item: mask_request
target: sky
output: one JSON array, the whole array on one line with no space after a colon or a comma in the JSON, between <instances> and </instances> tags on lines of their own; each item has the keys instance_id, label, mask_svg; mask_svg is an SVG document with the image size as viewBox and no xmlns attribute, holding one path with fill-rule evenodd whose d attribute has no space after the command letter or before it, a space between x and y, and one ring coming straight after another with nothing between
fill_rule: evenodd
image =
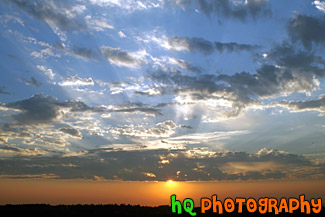
<instances>
[{"instance_id":1,"label":"sky","mask_svg":"<svg viewBox=\"0 0 325 217\"><path fill-rule=\"evenodd\" d=\"M116 194L108 200L101 199L85 200L99 202L128 201L125 192L133 188L148 190L152 184L171 190L172 185L164 186L167 180L174 180L173 185L190 185L198 191L208 192L200 183L211 185L240 186L249 189L249 183L267 183L273 190L275 185L295 182L290 186L303 186L301 180L308 182L314 181L314 188L306 191L324 196L325 192L316 190L325 181L325 1L313 0L203 0L199 1L189 0L83 0L53 1L4 0L0 2L0 74L0 189L13 189L18 195L9 200L10 190L0 198L0 203L31 201L25 199L31 198L33 202L54 202L43 197L30 197L30 190L42 185L44 189L56 189L60 186L74 195L81 191L68 187L76 183L87 186L80 189L100 189L115 187L125 195L118 200ZM130 203L153 204L135 197ZM62 193L59 198L66 203L79 202L73 199L68 200Z\"/></svg>"}]
</instances>

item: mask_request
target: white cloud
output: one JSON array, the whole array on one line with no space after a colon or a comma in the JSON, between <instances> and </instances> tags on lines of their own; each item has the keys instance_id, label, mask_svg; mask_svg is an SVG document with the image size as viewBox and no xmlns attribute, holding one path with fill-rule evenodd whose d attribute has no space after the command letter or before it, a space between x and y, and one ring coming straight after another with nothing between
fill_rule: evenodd
<instances>
[{"instance_id":1,"label":"white cloud","mask_svg":"<svg viewBox=\"0 0 325 217\"><path fill-rule=\"evenodd\" d=\"M316 8L320 11L325 13L325 2L324 1L314 0L316 1L312 2L313 6L314 4Z\"/></svg>"},{"instance_id":2,"label":"white cloud","mask_svg":"<svg viewBox=\"0 0 325 217\"><path fill-rule=\"evenodd\" d=\"M77 76L72 76L67 78L58 84L61 86L94 86L94 82L91 77L87 78L81 78Z\"/></svg>"},{"instance_id":3,"label":"white cloud","mask_svg":"<svg viewBox=\"0 0 325 217\"><path fill-rule=\"evenodd\" d=\"M152 8L161 7L161 0L144 0L140 1L128 0L90 0L91 3L99 6L106 7L118 7L122 9L124 9L128 11L143 10L151 9Z\"/></svg>"},{"instance_id":4,"label":"white cloud","mask_svg":"<svg viewBox=\"0 0 325 217\"><path fill-rule=\"evenodd\" d=\"M86 16L86 20L89 28L94 29L96 31L104 31L106 29L114 29L114 26L108 23L106 20L102 19L91 19L91 16Z\"/></svg>"},{"instance_id":5,"label":"white cloud","mask_svg":"<svg viewBox=\"0 0 325 217\"><path fill-rule=\"evenodd\" d=\"M153 173L144 172L143 174L148 177L154 178L157 176Z\"/></svg>"},{"instance_id":6,"label":"white cloud","mask_svg":"<svg viewBox=\"0 0 325 217\"><path fill-rule=\"evenodd\" d=\"M37 65L36 68L41 71L48 77L49 77L52 81L55 75L55 73L53 73L52 69L46 67L41 65Z\"/></svg>"},{"instance_id":7,"label":"white cloud","mask_svg":"<svg viewBox=\"0 0 325 217\"><path fill-rule=\"evenodd\" d=\"M121 38L125 38L127 36L121 31L118 32L118 33Z\"/></svg>"},{"instance_id":8,"label":"white cloud","mask_svg":"<svg viewBox=\"0 0 325 217\"><path fill-rule=\"evenodd\" d=\"M11 15L5 14L6 15L1 15L0 18L0 23L5 23L12 22L17 23L24 27L25 25L24 26L24 21L21 19L17 17Z\"/></svg>"}]
</instances>

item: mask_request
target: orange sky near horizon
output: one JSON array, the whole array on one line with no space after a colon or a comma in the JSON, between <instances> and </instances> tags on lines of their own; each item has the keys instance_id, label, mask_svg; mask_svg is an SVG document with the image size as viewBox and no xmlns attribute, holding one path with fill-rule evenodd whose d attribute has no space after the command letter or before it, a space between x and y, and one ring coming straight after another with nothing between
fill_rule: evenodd
<instances>
[{"instance_id":1,"label":"orange sky near horizon","mask_svg":"<svg viewBox=\"0 0 325 217\"><path fill-rule=\"evenodd\" d=\"M306 198L323 198L325 194L325 181L307 181L303 180L293 181L286 181L282 180L272 181L252 181L192 182L140 182L110 181L61 180L47 179L0 179L0 204L26 204L39 203L56 205L61 204L126 204L151 206L166 205L170 205L170 195L176 194L178 200L182 200L186 198L192 198L195 202L195 206L200 206L199 201L201 197L210 197L214 194L218 194L218 199L242 197L251 198L267 197L297 197L302 194L306 194Z\"/></svg>"}]
</instances>

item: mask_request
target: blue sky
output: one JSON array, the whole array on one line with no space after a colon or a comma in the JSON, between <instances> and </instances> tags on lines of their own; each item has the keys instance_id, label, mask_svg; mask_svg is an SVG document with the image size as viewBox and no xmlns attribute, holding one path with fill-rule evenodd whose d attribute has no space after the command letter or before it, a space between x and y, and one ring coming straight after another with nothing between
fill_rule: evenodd
<instances>
[{"instance_id":1,"label":"blue sky","mask_svg":"<svg viewBox=\"0 0 325 217\"><path fill-rule=\"evenodd\" d=\"M325 101L324 88L325 66L325 1L314 1L222 0L218 1L164 0L148 1L112 0L44 1L7 0L0 3L1 54L0 107L0 177L49 177L61 179L93 179L97 177L108 180L166 180L170 178L181 181L212 180L305 178L310 177L324 178L325 138Z\"/></svg>"}]
</instances>

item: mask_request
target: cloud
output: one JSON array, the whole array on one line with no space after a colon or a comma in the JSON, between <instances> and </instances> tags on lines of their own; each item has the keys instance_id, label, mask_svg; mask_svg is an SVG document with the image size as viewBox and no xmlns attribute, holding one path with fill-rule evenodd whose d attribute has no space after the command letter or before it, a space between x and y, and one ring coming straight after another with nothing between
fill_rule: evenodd
<instances>
[{"instance_id":1,"label":"cloud","mask_svg":"<svg viewBox=\"0 0 325 217\"><path fill-rule=\"evenodd\" d=\"M28 80L24 78L17 78L17 80L24 83L29 86L31 85L35 85L34 86L39 88L40 87L42 86L42 82L37 81L34 77L31 77L30 80Z\"/></svg>"},{"instance_id":2,"label":"cloud","mask_svg":"<svg viewBox=\"0 0 325 217\"><path fill-rule=\"evenodd\" d=\"M101 86L104 87L109 87L109 89L112 95L118 94L130 89L133 89L134 86L129 82L117 82L119 81L111 82L104 82L100 80L95 81Z\"/></svg>"},{"instance_id":3,"label":"cloud","mask_svg":"<svg viewBox=\"0 0 325 217\"><path fill-rule=\"evenodd\" d=\"M34 17L46 23L51 27L55 34L59 36L62 41L66 40L66 35L63 31L85 31L87 30L104 31L107 29L114 29L114 26L110 24L104 19L94 19L89 15L85 15L85 11L87 11L86 5L80 4L73 4L68 1L52 1L54 0L44 1L38 0L31 2L27 0L9 0L13 3L19 8Z\"/></svg>"},{"instance_id":4,"label":"cloud","mask_svg":"<svg viewBox=\"0 0 325 217\"><path fill-rule=\"evenodd\" d=\"M7 179L53 179L60 178L54 174L28 174L14 175L10 175L6 174L4 175L0 175L0 178Z\"/></svg>"},{"instance_id":5,"label":"cloud","mask_svg":"<svg viewBox=\"0 0 325 217\"><path fill-rule=\"evenodd\" d=\"M53 45L50 45L44 42L40 41L37 42L37 40L33 38L34 40L31 42L34 44L39 43L37 44L43 47L41 48L45 48L38 51L34 51L30 53L30 55L36 58L40 58L42 59L47 58L50 56L57 57L61 57L61 53L57 51L64 51L65 46L64 43L58 43L58 42Z\"/></svg>"},{"instance_id":6,"label":"cloud","mask_svg":"<svg viewBox=\"0 0 325 217\"><path fill-rule=\"evenodd\" d=\"M148 177L155 178L157 176L153 173L148 173L144 172L143 174Z\"/></svg>"},{"instance_id":7,"label":"cloud","mask_svg":"<svg viewBox=\"0 0 325 217\"><path fill-rule=\"evenodd\" d=\"M52 47L55 49L60 50L65 50L66 49L66 45L62 42L61 41L56 41L53 45L52 43Z\"/></svg>"},{"instance_id":8,"label":"cloud","mask_svg":"<svg viewBox=\"0 0 325 217\"><path fill-rule=\"evenodd\" d=\"M257 70L256 74L252 74L247 72L236 73L233 75L219 75L217 79L219 81L223 81L231 85L231 92L235 93L237 99L243 103L252 102L255 100L283 95L291 94L297 92L304 92L304 93L318 89L320 83L318 78L323 78L325 75L325 67L320 67L317 63L321 57L317 57L311 52L298 50L289 44L285 43L273 47L267 57L267 62L263 64Z\"/></svg>"},{"instance_id":9,"label":"cloud","mask_svg":"<svg viewBox=\"0 0 325 217\"><path fill-rule=\"evenodd\" d=\"M141 112L151 116L163 116L160 109L154 106L150 106L146 104L140 102L138 103L128 103L119 105L114 108L106 110L108 111L106 112L127 113L136 113Z\"/></svg>"},{"instance_id":10,"label":"cloud","mask_svg":"<svg viewBox=\"0 0 325 217\"><path fill-rule=\"evenodd\" d=\"M206 40L202 38L198 38L194 37L195 38L181 37L172 37L168 39L168 47L170 50L181 51L186 50L184 51L193 52L199 52L205 54L205 55L209 55L216 51L221 52L225 51L232 52L247 51L251 51L259 47L255 45L241 44L240 44L232 42L232 43L211 42Z\"/></svg>"},{"instance_id":11,"label":"cloud","mask_svg":"<svg viewBox=\"0 0 325 217\"><path fill-rule=\"evenodd\" d=\"M87 28L86 24L81 20L83 19L78 19L80 14L86 9L84 5L78 5L70 6L67 2L61 1L57 1L53 2L52 0L48 1L41 1L37 0L32 2L27 0L10 0L15 4L22 10L28 13L36 18L45 22L52 27L54 27L64 31L69 30L83 30Z\"/></svg>"},{"instance_id":12,"label":"cloud","mask_svg":"<svg viewBox=\"0 0 325 217\"><path fill-rule=\"evenodd\" d=\"M226 74L203 74L190 76L183 74L179 71L166 68L158 68L153 70L149 70L147 78L153 82L160 84L160 94L165 95L177 95L181 99L182 95L186 96L186 101L194 103L199 102L204 103L204 100L216 100L223 101L231 105L232 110L226 112L226 116L230 117L237 116L244 109L249 106L263 105L262 99L272 98L299 92L307 93L318 89L320 85L319 79L324 78L325 74L325 68L322 66L323 58L315 55L312 51L301 50L288 43L282 43L274 46L263 60L259 67L255 73L244 72L238 72L232 75Z\"/></svg>"},{"instance_id":13,"label":"cloud","mask_svg":"<svg viewBox=\"0 0 325 217\"><path fill-rule=\"evenodd\" d=\"M6 91L5 92L5 87L1 86L0 87L0 94L4 94L9 95L10 93Z\"/></svg>"},{"instance_id":14,"label":"cloud","mask_svg":"<svg viewBox=\"0 0 325 217\"><path fill-rule=\"evenodd\" d=\"M180 51L185 50L189 52L202 52L202 53L207 55L212 53L214 51L214 47L213 43L204 39L200 38L196 38L178 37L171 37L173 38L169 38L168 42L171 50L173 50Z\"/></svg>"},{"instance_id":15,"label":"cloud","mask_svg":"<svg viewBox=\"0 0 325 217\"><path fill-rule=\"evenodd\" d=\"M61 86L94 86L94 80L93 82L92 78L81 78L76 75L75 76L67 77L67 78L58 84Z\"/></svg>"},{"instance_id":16,"label":"cloud","mask_svg":"<svg viewBox=\"0 0 325 217\"><path fill-rule=\"evenodd\" d=\"M119 135L126 135L136 137L146 138L150 137L163 138L172 138L174 137L170 137L175 133L177 128L185 128L189 126L179 125L175 124L172 120L165 120L167 121L156 123L156 127L148 128L141 126L126 126L122 128L111 128L110 131L111 133Z\"/></svg>"},{"instance_id":17,"label":"cloud","mask_svg":"<svg viewBox=\"0 0 325 217\"><path fill-rule=\"evenodd\" d=\"M129 0L121 0L117 1L113 0L90 0L91 3L102 7L118 7L127 11L131 11L130 12L138 10L146 10L154 8L160 7L160 0L143 0L139 1Z\"/></svg>"},{"instance_id":18,"label":"cloud","mask_svg":"<svg viewBox=\"0 0 325 217\"><path fill-rule=\"evenodd\" d=\"M14 115L14 118L21 123L47 123L52 121L56 119L59 115L59 110L57 106L56 107L57 101L58 100L52 97L48 97L41 95L35 95L30 98L30 99L19 101L13 103L9 103L7 106L10 108L13 108L21 110L22 112L18 114Z\"/></svg>"},{"instance_id":19,"label":"cloud","mask_svg":"<svg viewBox=\"0 0 325 217\"><path fill-rule=\"evenodd\" d=\"M82 138L82 135L80 131L74 128L60 128L59 131L63 132L70 135L71 136L75 137Z\"/></svg>"},{"instance_id":20,"label":"cloud","mask_svg":"<svg viewBox=\"0 0 325 217\"><path fill-rule=\"evenodd\" d=\"M100 48L103 56L111 63L120 67L124 66L122 67L136 68L146 63L147 62L144 57L141 53L130 53L119 48L114 48L107 46L103 46Z\"/></svg>"},{"instance_id":21,"label":"cloud","mask_svg":"<svg viewBox=\"0 0 325 217\"><path fill-rule=\"evenodd\" d=\"M215 46L218 51L221 52L225 51L232 52L247 51L251 51L258 48L260 46L245 44L239 44L234 42L228 43L215 42Z\"/></svg>"},{"instance_id":22,"label":"cloud","mask_svg":"<svg viewBox=\"0 0 325 217\"><path fill-rule=\"evenodd\" d=\"M41 71L49 78L50 78L52 81L55 75L55 73L53 73L52 69L46 67L41 65L37 65L36 68Z\"/></svg>"},{"instance_id":23,"label":"cloud","mask_svg":"<svg viewBox=\"0 0 325 217\"><path fill-rule=\"evenodd\" d=\"M116 106L104 106L104 105L95 107L87 106L84 102L75 100L69 100L61 101L54 97L49 96L45 96L42 94L37 94L39 95L34 95L28 99L10 103L3 105L4 109L9 109L17 111L11 116L20 124L32 125L43 124L49 124L62 118L64 118L67 113L82 112L84 116L87 112L92 113L143 113L147 115L154 116L162 116L160 109L153 106L149 106L145 104L139 103L130 103L122 105Z\"/></svg>"},{"instance_id":24,"label":"cloud","mask_svg":"<svg viewBox=\"0 0 325 217\"><path fill-rule=\"evenodd\" d=\"M222 17L238 19L244 22L248 17L255 19L259 16L271 16L271 11L269 5L268 0L250 0L244 1L222 0L213 1L209 0L202 0L198 1L188 0L157 0L153 1L145 0L138 1L126 0L117 1L107 0L91 0L90 3L103 7L118 7L127 11L128 12L132 12L138 10L147 10L155 8L164 8L168 9L174 6L180 7L182 9L186 11L194 11L197 7L203 13L208 16L215 15L219 17Z\"/></svg>"},{"instance_id":25,"label":"cloud","mask_svg":"<svg viewBox=\"0 0 325 217\"><path fill-rule=\"evenodd\" d=\"M121 31L119 31L118 34L121 38L125 38L127 36Z\"/></svg>"},{"instance_id":26,"label":"cloud","mask_svg":"<svg viewBox=\"0 0 325 217\"><path fill-rule=\"evenodd\" d=\"M297 14L292 18L288 21L287 27L289 35L293 41L300 41L306 49L311 49L313 43L317 45L320 44L324 45L325 41L325 19L323 16L319 17L310 16L301 14Z\"/></svg>"},{"instance_id":27,"label":"cloud","mask_svg":"<svg viewBox=\"0 0 325 217\"><path fill-rule=\"evenodd\" d=\"M325 12L325 2L324 1L316 0L315 1L311 3L314 5L315 5L315 6L319 11L324 12Z\"/></svg>"},{"instance_id":28,"label":"cloud","mask_svg":"<svg viewBox=\"0 0 325 217\"><path fill-rule=\"evenodd\" d=\"M110 82L105 82L98 80L95 81L102 87L106 86L109 87L110 94L114 95L122 93L127 94L137 94L145 96L153 96L159 94L160 92L156 87L155 89L155 84L153 85L147 84L143 82L143 79L139 79L138 81L132 82L128 81L122 82L118 81Z\"/></svg>"},{"instance_id":29,"label":"cloud","mask_svg":"<svg viewBox=\"0 0 325 217\"><path fill-rule=\"evenodd\" d=\"M6 23L5 24L9 22L17 23L23 27L25 26L24 23L24 21L18 17L6 14L0 16L1 20L0 22L2 23Z\"/></svg>"},{"instance_id":30,"label":"cloud","mask_svg":"<svg viewBox=\"0 0 325 217\"><path fill-rule=\"evenodd\" d=\"M171 137L164 140L167 143L188 144L200 144L205 145L210 143L211 144L216 144L216 142L220 142L221 140L225 140L235 136L240 135L248 134L251 132L247 131L218 131L214 132L209 132L191 133L183 135Z\"/></svg>"},{"instance_id":31,"label":"cloud","mask_svg":"<svg viewBox=\"0 0 325 217\"><path fill-rule=\"evenodd\" d=\"M112 128L110 129L110 133L117 135L125 135L130 136L143 138L154 137L158 138L169 137L176 132L172 129L164 128L150 128L146 129L147 128L126 127L128 126L121 128Z\"/></svg>"},{"instance_id":32,"label":"cloud","mask_svg":"<svg viewBox=\"0 0 325 217\"><path fill-rule=\"evenodd\" d=\"M201 69L198 67L192 66L192 64L184 60L181 59L171 58L172 57L168 58L169 63L178 65L181 68L192 72L201 73Z\"/></svg>"},{"instance_id":33,"label":"cloud","mask_svg":"<svg viewBox=\"0 0 325 217\"><path fill-rule=\"evenodd\" d=\"M168 129L174 129L178 126L171 120L166 120L165 122L159 123L158 122L157 126Z\"/></svg>"},{"instance_id":34,"label":"cloud","mask_svg":"<svg viewBox=\"0 0 325 217\"><path fill-rule=\"evenodd\" d=\"M324 95L319 98L320 99L314 100L296 101L290 101L288 102L282 101L278 103L276 103L273 105L279 106L286 107L286 108L295 112L308 111L317 111L323 114L325 113L325 95Z\"/></svg>"},{"instance_id":35,"label":"cloud","mask_svg":"<svg viewBox=\"0 0 325 217\"><path fill-rule=\"evenodd\" d=\"M66 108L73 112L76 111L96 111L95 107L92 109L82 102L78 101L69 100L65 101L60 101L53 97L49 96L45 96L41 94L33 95L31 98L7 104L6 107L13 109L16 109L20 111L18 114L14 114L13 116L15 120L22 124L46 124L56 120L62 115L61 109Z\"/></svg>"},{"instance_id":36,"label":"cloud","mask_svg":"<svg viewBox=\"0 0 325 217\"><path fill-rule=\"evenodd\" d=\"M143 150L131 151L115 150L108 148L90 150L82 155L70 156L63 157L59 155L49 156L45 156L41 158L29 157L10 159L0 159L1 166L1 172L3 175L16 176L27 174L35 175L40 174L53 174L62 179L75 179L80 178L92 179L96 176L108 180L143 181L147 180L164 181L171 179L178 181L197 181L234 180L268 180L292 178L311 178L324 177L324 165L320 164L315 164L302 156L287 153L282 151L263 149L256 153L238 152L215 152L204 149L197 149L169 150L165 149L153 150ZM75 166L61 166L71 164Z\"/></svg>"},{"instance_id":37,"label":"cloud","mask_svg":"<svg viewBox=\"0 0 325 217\"><path fill-rule=\"evenodd\" d=\"M0 146L0 155L5 156L38 156L47 155L48 153L48 151L40 149L41 148L21 148L12 146L8 146L4 145L6 146Z\"/></svg>"},{"instance_id":38,"label":"cloud","mask_svg":"<svg viewBox=\"0 0 325 217\"><path fill-rule=\"evenodd\" d=\"M91 17L89 16L86 17L87 23L89 28L94 29L96 31L105 31L105 29L114 29L114 26L110 24L105 20L101 19L91 19Z\"/></svg>"},{"instance_id":39,"label":"cloud","mask_svg":"<svg viewBox=\"0 0 325 217\"><path fill-rule=\"evenodd\" d=\"M99 54L91 49L81 47L77 47L77 48L72 49L72 54L76 56L85 60L95 60L100 61Z\"/></svg>"},{"instance_id":40,"label":"cloud","mask_svg":"<svg viewBox=\"0 0 325 217\"><path fill-rule=\"evenodd\" d=\"M181 0L177 1L165 0L165 4L173 4L181 8L186 11L189 10L193 10L198 7L201 12L208 16L214 15L220 17L232 18L237 19L244 21L249 17L256 19L258 15L265 16L271 16L271 11L269 5L268 0L248 0L244 1L222 0L214 0L216 1L208 0L193 1L191 0Z\"/></svg>"}]
</instances>

